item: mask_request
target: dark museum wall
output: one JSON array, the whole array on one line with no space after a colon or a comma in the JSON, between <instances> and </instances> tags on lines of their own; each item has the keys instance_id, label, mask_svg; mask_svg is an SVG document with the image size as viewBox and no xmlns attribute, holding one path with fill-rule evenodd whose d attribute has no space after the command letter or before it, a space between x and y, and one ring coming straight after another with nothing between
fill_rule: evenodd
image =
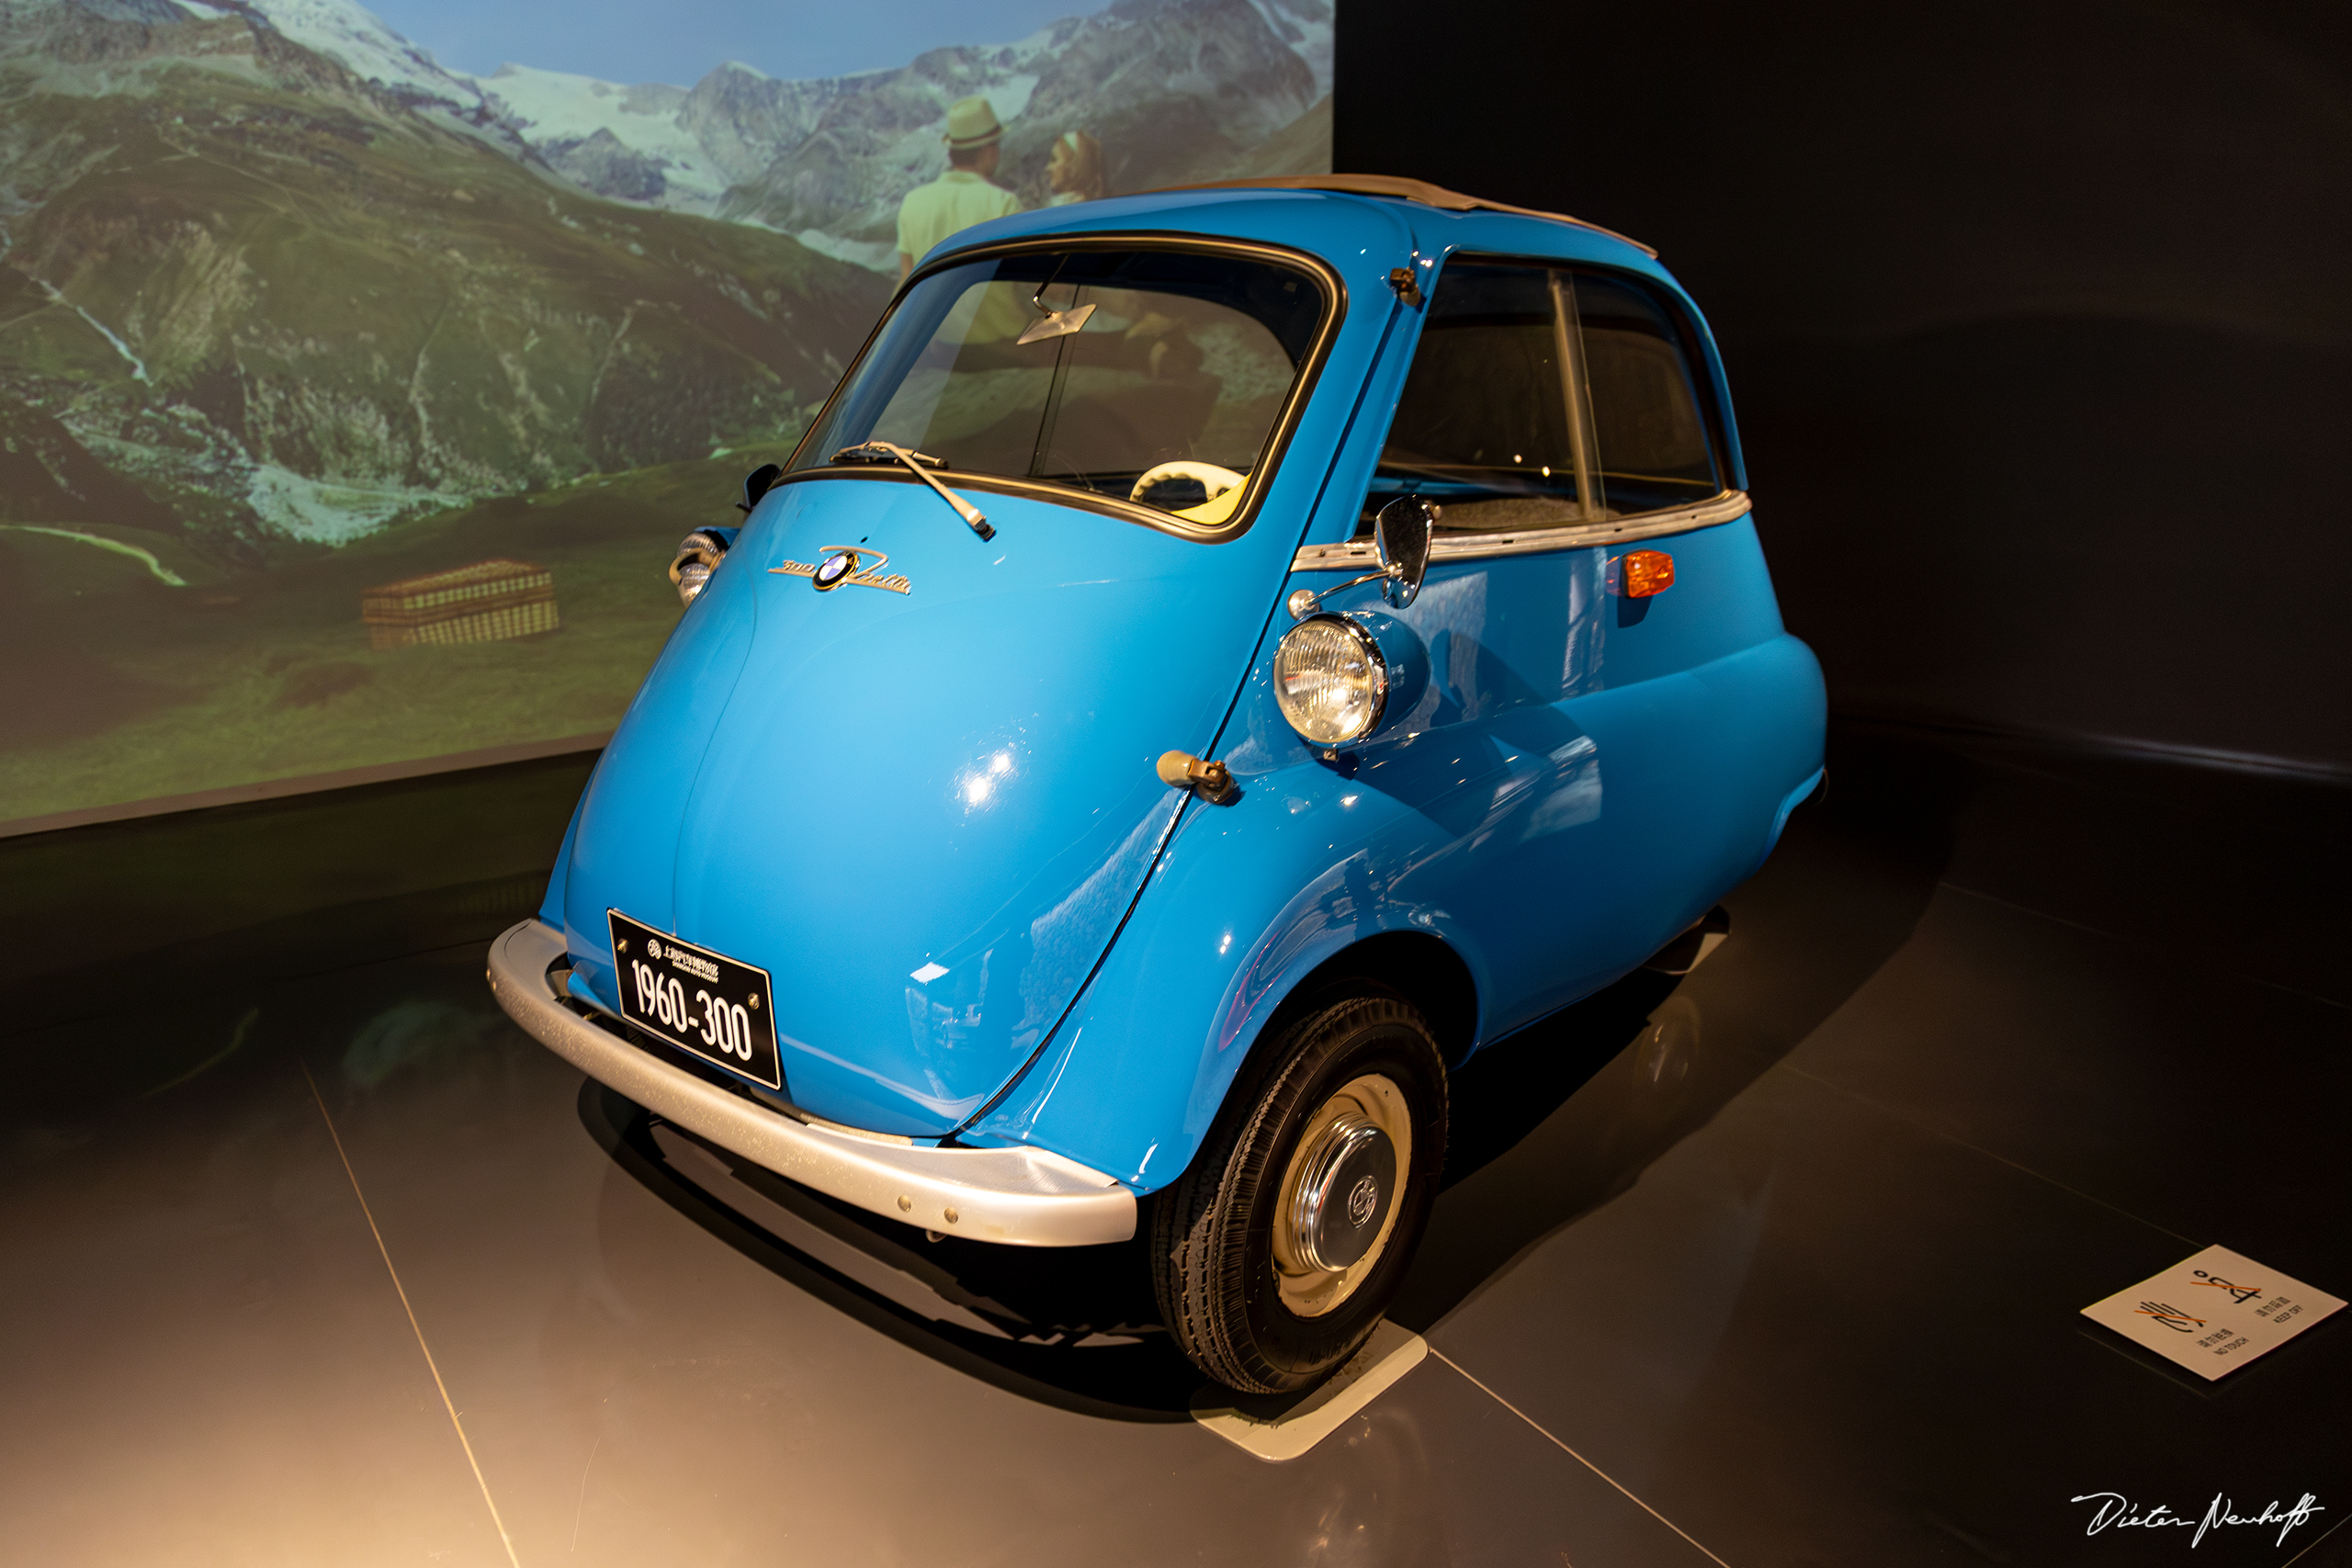
<instances>
[{"instance_id":1,"label":"dark museum wall","mask_svg":"<svg viewBox=\"0 0 2352 1568\"><path fill-rule=\"evenodd\" d=\"M2352 775L2352 536L2343 473L2352 417L2352 47L2339 6L2006 3L1939 11L1743 4L1635 7L1494 0L1450 13L1388 0L1350 0L1338 42L1335 167L1417 176L1500 200L1576 213L1652 243L1707 311L1726 361L1758 507L1789 624L1820 651L1841 713L2275 761L2324 774Z\"/></svg>"}]
</instances>

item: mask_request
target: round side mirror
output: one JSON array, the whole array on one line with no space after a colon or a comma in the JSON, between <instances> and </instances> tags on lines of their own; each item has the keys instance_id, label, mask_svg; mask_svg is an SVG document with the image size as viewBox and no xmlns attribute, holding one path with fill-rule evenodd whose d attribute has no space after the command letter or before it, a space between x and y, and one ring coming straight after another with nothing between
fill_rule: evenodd
<instances>
[{"instance_id":1,"label":"round side mirror","mask_svg":"<svg viewBox=\"0 0 2352 1568\"><path fill-rule=\"evenodd\" d=\"M743 480L742 499L737 504L737 509L748 514L763 497L775 484L782 471L778 464L765 463L753 469Z\"/></svg>"},{"instance_id":2,"label":"round side mirror","mask_svg":"<svg viewBox=\"0 0 2352 1568\"><path fill-rule=\"evenodd\" d=\"M1386 503L1375 516L1374 534L1374 552L1386 578L1382 590L1390 605L1399 608L1408 606L1417 595L1427 572L1435 526L1442 508L1419 495L1405 495Z\"/></svg>"}]
</instances>

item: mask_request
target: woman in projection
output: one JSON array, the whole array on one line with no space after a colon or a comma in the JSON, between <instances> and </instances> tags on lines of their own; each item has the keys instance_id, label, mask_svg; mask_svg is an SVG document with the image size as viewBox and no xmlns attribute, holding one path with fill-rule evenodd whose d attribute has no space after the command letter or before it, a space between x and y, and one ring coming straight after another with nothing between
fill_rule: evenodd
<instances>
[{"instance_id":1,"label":"woman in projection","mask_svg":"<svg viewBox=\"0 0 2352 1568\"><path fill-rule=\"evenodd\" d=\"M1057 138L1053 145L1046 175L1051 194L1047 206L1057 206L1103 198L1109 195L1102 142L1087 131L1073 130Z\"/></svg>"}]
</instances>

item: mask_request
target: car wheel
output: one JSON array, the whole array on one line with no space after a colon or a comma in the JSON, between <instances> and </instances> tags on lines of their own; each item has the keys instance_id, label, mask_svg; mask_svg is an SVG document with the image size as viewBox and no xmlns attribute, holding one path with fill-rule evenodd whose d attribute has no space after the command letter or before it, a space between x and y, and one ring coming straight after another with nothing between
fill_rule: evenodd
<instances>
[{"instance_id":1,"label":"car wheel","mask_svg":"<svg viewBox=\"0 0 2352 1568\"><path fill-rule=\"evenodd\" d=\"M1155 1283L1164 1323L1193 1362L1211 1377L1241 1392L1274 1393L1305 1389L1341 1364L1369 1337L1404 1276L1426 1224L1444 1156L1447 1082L1442 1059L1419 1010L1390 997L1356 997L1302 1019L1277 1042L1252 1101L1229 1104L1187 1173L1159 1196L1152 1232Z\"/></svg>"}]
</instances>

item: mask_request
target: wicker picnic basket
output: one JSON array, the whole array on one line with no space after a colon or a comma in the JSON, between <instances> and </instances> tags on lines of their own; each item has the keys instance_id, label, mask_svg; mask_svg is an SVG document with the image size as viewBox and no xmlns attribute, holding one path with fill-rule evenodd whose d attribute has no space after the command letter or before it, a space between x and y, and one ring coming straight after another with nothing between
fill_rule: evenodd
<instances>
[{"instance_id":1,"label":"wicker picnic basket","mask_svg":"<svg viewBox=\"0 0 2352 1568\"><path fill-rule=\"evenodd\" d=\"M365 590L362 598L362 621L368 628L373 649L424 645L439 646L510 639L560 629L560 621L551 572L529 563L499 558Z\"/></svg>"}]
</instances>

